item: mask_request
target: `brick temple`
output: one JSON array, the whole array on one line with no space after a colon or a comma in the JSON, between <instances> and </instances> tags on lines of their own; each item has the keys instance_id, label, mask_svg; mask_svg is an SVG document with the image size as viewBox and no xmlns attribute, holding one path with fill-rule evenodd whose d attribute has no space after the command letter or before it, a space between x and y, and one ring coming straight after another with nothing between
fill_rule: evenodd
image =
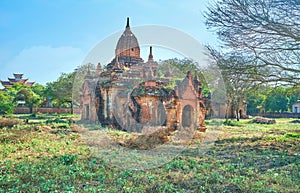
<instances>
[{"instance_id":1,"label":"brick temple","mask_svg":"<svg viewBox=\"0 0 300 193\"><path fill-rule=\"evenodd\" d=\"M202 92L202 85L197 76L193 76L191 72L186 72L185 78L180 81L176 81L172 88L169 81L173 78L166 74L163 76L158 76L159 67L153 56L152 47L149 48L149 56L146 62L140 57L140 47L137 39L130 29L129 20L127 17L127 24L125 30L119 39L115 51L115 56L112 61L103 68L99 63L95 73L92 73L89 68L82 87L81 104L81 117L82 121L87 122L99 123L104 126L108 126L129 131L139 132L146 127L165 127L170 130L174 130L187 127L197 130L205 131L205 126L204 122L206 111L206 99Z\"/></svg>"}]
</instances>

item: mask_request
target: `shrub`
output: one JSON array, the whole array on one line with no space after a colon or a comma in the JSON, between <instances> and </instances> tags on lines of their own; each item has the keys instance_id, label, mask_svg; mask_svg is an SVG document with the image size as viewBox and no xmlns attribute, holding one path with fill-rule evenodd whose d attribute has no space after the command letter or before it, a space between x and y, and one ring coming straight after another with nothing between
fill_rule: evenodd
<instances>
[{"instance_id":1,"label":"shrub","mask_svg":"<svg viewBox=\"0 0 300 193\"><path fill-rule=\"evenodd\" d=\"M229 120L226 122L225 120L224 125L231 126L241 126L242 123L238 121L234 120Z\"/></svg>"},{"instance_id":2,"label":"shrub","mask_svg":"<svg viewBox=\"0 0 300 193\"><path fill-rule=\"evenodd\" d=\"M284 135L286 136L284 137L289 138L299 138L300 140L300 133L288 133Z\"/></svg>"},{"instance_id":3,"label":"shrub","mask_svg":"<svg viewBox=\"0 0 300 193\"><path fill-rule=\"evenodd\" d=\"M295 120L290 121L290 123L295 123L296 124L300 123L300 120L299 119L295 119Z\"/></svg>"},{"instance_id":4,"label":"shrub","mask_svg":"<svg viewBox=\"0 0 300 193\"><path fill-rule=\"evenodd\" d=\"M37 117L37 113L35 112L31 114L30 117L32 118L36 118Z\"/></svg>"},{"instance_id":5,"label":"shrub","mask_svg":"<svg viewBox=\"0 0 300 193\"><path fill-rule=\"evenodd\" d=\"M62 155L60 158L60 162L64 165L70 165L77 161L78 160L78 156L76 155L68 154L64 154L66 155Z\"/></svg>"}]
</instances>

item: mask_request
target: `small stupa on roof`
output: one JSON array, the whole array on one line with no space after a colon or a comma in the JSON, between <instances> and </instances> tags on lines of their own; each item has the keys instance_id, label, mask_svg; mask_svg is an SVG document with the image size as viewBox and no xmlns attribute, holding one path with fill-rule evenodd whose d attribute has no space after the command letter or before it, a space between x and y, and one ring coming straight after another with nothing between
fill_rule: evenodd
<instances>
[{"instance_id":1,"label":"small stupa on roof","mask_svg":"<svg viewBox=\"0 0 300 193\"><path fill-rule=\"evenodd\" d=\"M17 73L15 73L13 74L14 78L8 78L8 81L2 81L1 79L1 83L4 88L4 89L1 90L5 91L5 90L10 88L15 84L20 84L29 86L33 86L35 82L29 82L28 79L24 78L26 79L23 78L23 74Z\"/></svg>"}]
</instances>

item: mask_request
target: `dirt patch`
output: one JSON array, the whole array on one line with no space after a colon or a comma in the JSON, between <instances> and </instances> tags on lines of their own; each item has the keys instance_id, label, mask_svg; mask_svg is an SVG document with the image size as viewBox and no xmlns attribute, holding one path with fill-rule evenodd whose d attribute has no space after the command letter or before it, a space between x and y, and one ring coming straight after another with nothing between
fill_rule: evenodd
<instances>
[{"instance_id":1,"label":"dirt patch","mask_svg":"<svg viewBox=\"0 0 300 193\"><path fill-rule=\"evenodd\" d=\"M40 125L34 127L35 132L36 131L43 132L41 131L46 132L50 132L52 129L52 127L45 125L47 126L38 126Z\"/></svg>"},{"instance_id":2,"label":"dirt patch","mask_svg":"<svg viewBox=\"0 0 300 193\"><path fill-rule=\"evenodd\" d=\"M100 148L109 148L116 147L117 143L116 143L108 136L107 135L104 131L98 130L91 131L85 130L81 129L83 130L80 130L81 138L83 140L83 144L87 145L91 147Z\"/></svg>"}]
</instances>

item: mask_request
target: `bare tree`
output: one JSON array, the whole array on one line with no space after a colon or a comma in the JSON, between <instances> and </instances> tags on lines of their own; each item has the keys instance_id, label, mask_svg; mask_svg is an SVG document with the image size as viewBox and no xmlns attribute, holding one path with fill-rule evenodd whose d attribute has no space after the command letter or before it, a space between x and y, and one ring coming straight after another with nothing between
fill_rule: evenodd
<instances>
[{"instance_id":1,"label":"bare tree","mask_svg":"<svg viewBox=\"0 0 300 193\"><path fill-rule=\"evenodd\" d=\"M225 54L221 53L210 47L206 47L209 51L210 55L217 66L221 69L221 73L225 84L226 92L227 111L226 116L226 121L227 123L228 116L232 118L235 116L239 122L240 114L240 109L243 109L244 102L246 101L246 96L247 92L255 87L255 83L247 80L248 76L252 70L244 67L247 66L247 61L241 56L237 55L233 52ZM227 114L230 110L231 114Z\"/></svg>"},{"instance_id":2,"label":"bare tree","mask_svg":"<svg viewBox=\"0 0 300 193\"><path fill-rule=\"evenodd\" d=\"M205 15L208 28L216 30L220 40L222 40L227 51L236 53L240 56L247 60L243 66L239 66L231 65L230 68L235 69L242 68L242 70L247 69L246 81L261 83L268 83L268 82L292 85L300 85L300 0L220 0L210 5Z\"/></svg>"}]
</instances>

